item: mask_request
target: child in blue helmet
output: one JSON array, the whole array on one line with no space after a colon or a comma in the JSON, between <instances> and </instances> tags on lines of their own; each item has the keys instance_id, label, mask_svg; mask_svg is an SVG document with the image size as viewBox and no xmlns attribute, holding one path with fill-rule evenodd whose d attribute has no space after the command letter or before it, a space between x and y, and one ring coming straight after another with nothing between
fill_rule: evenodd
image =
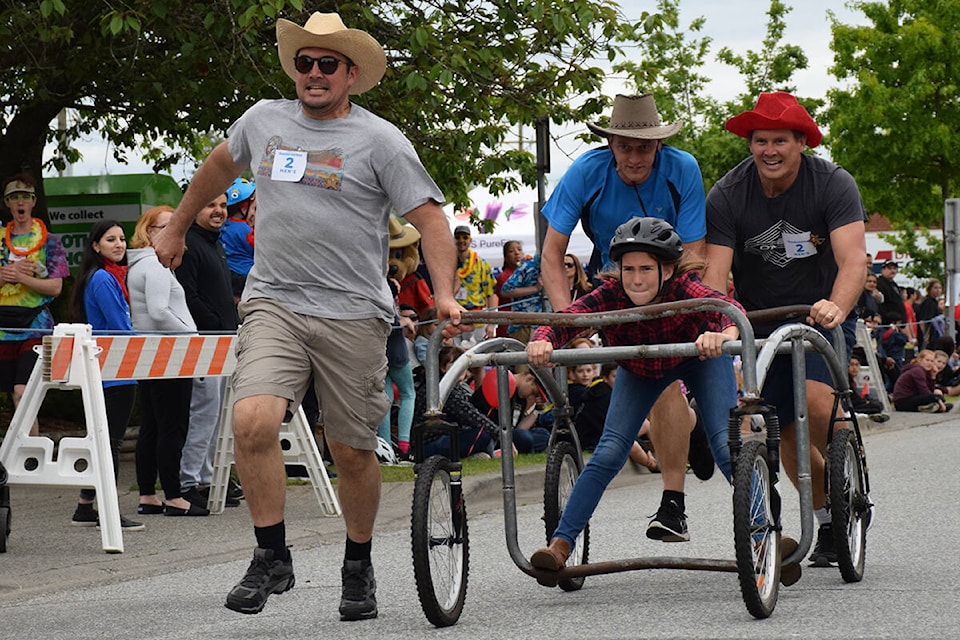
<instances>
[{"instance_id":1,"label":"child in blue helmet","mask_svg":"<svg viewBox=\"0 0 960 640\"><path fill-rule=\"evenodd\" d=\"M237 178L226 191L228 218L222 228L220 238L225 250L228 267L231 272L234 299L238 302L245 286L246 277L253 265L254 255L253 227L256 210L256 184L243 178Z\"/></svg>"}]
</instances>

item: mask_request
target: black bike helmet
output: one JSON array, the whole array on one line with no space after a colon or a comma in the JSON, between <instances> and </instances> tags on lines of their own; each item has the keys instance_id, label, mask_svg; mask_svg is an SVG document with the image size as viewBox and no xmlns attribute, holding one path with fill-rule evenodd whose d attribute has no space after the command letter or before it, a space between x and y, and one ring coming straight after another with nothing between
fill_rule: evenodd
<instances>
[{"instance_id":1,"label":"black bike helmet","mask_svg":"<svg viewBox=\"0 0 960 640\"><path fill-rule=\"evenodd\" d=\"M681 240L671 225L665 221L657 218L647 218L635 217L618 227L610 244L609 250L610 260L619 261L623 254L629 251L643 251L651 254L667 262L677 262L683 255L683 246Z\"/></svg>"}]
</instances>

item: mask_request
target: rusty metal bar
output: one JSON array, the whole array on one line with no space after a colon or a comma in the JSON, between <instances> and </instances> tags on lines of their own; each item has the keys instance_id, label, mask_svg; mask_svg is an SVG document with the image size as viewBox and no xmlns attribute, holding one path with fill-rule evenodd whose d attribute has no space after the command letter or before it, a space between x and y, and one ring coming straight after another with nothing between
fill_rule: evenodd
<instances>
[{"instance_id":1,"label":"rusty metal bar","mask_svg":"<svg viewBox=\"0 0 960 640\"><path fill-rule=\"evenodd\" d=\"M672 569L721 572L738 572L736 560L676 557L666 556L664 557L644 557L629 559L598 562L566 567L557 572L520 568L526 573L536 578L542 578L548 580L564 580L587 576L648 569Z\"/></svg>"}]
</instances>

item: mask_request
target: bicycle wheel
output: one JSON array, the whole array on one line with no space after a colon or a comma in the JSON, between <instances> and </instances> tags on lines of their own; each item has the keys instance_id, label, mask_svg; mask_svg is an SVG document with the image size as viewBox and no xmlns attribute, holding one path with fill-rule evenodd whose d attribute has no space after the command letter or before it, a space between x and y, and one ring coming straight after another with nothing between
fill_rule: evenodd
<instances>
[{"instance_id":1,"label":"bicycle wheel","mask_svg":"<svg viewBox=\"0 0 960 640\"><path fill-rule=\"evenodd\" d=\"M841 574L845 582L858 582L862 579L864 571L868 504L864 489L863 470L859 453L860 449L855 435L850 429L842 429L834 432L828 451L828 476L834 546Z\"/></svg>"},{"instance_id":2,"label":"bicycle wheel","mask_svg":"<svg viewBox=\"0 0 960 640\"><path fill-rule=\"evenodd\" d=\"M544 487L544 518L547 543L551 538L559 523L561 515L582 467L582 462L577 455L575 446L568 442L558 442L550 450L546 463ZM567 565L572 566L587 563L589 550L589 523L577 538ZM577 591L583 586L585 577L580 577L561 580L558 584L564 591Z\"/></svg>"},{"instance_id":3,"label":"bicycle wheel","mask_svg":"<svg viewBox=\"0 0 960 640\"><path fill-rule=\"evenodd\" d=\"M734 480L733 508L734 512L734 534L738 574L742 597L749 612L756 618L766 618L771 615L777 603L780 581L780 533L773 502L776 498L776 490L772 484L767 458L766 444L758 441L752 441L744 444L737 459Z\"/></svg>"},{"instance_id":4,"label":"bicycle wheel","mask_svg":"<svg viewBox=\"0 0 960 640\"><path fill-rule=\"evenodd\" d=\"M421 607L428 620L438 628L455 624L461 615L466 595L469 560L469 550L466 509L460 487L451 483L450 460L441 456L432 456L420 466L414 487L411 532L414 573Z\"/></svg>"}]
</instances>

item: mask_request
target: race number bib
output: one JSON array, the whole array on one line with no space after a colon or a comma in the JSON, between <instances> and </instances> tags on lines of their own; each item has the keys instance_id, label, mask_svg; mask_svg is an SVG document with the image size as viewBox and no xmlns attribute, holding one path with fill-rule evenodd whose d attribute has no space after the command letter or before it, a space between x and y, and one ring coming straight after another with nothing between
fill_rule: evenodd
<instances>
[{"instance_id":1,"label":"race number bib","mask_svg":"<svg viewBox=\"0 0 960 640\"><path fill-rule=\"evenodd\" d=\"M297 182L303 177L305 170L307 159L307 152L303 151L284 150L276 149L274 156L271 178L276 181Z\"/></svg>"},{"instance_id":2,"label":"race number bib","mask_svg":"<svg viewBox=\"0 0 960 640\"><path fill-rule=\"evenodd\" d=\"M811 241L809 232L801 233L782 233L782 239L785 250L786 256L791 259L813 257L818 253L816 247Z\"/></svg>"}]
</instances>

